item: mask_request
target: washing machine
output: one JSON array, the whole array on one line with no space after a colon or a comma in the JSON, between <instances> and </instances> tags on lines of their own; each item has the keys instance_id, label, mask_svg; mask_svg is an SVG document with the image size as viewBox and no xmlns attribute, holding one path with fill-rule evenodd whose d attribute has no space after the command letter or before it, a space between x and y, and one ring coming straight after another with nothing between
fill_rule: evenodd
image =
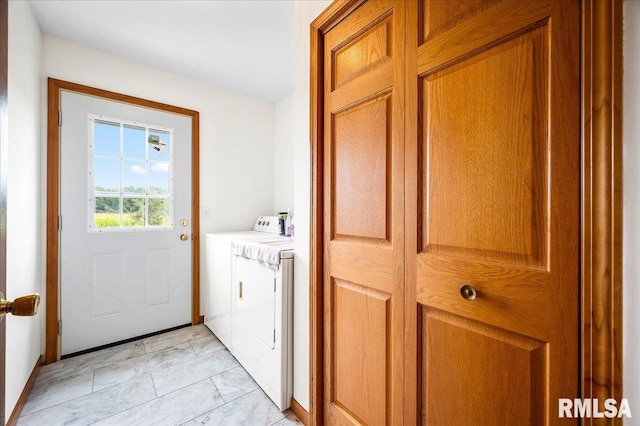
<instances>
[{"instance_id":1,"label":"washing machine","mask_svg":"<svg viewBox=\"0 0 640 426\"><path fill-rule=\"evenodd\" d=\"M279 236L278 216L260 216L256 222L253 230L210 234L206 234L205 246L206 272L202 288L203 294L205 323L241 364L276 405L283 411L290 407L293 383L292 370L293 267L294 261L293 238Z\"/></svg>"}]
</instances>

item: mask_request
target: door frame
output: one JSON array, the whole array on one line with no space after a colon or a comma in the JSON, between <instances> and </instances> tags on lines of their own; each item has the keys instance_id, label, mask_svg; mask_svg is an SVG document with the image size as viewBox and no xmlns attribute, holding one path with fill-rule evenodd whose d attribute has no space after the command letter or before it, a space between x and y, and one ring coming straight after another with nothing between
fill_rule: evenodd
<instances>
[{"instance_id":1,"label":"door frame","mask_svg":"<svg viewBox=\"0 0 640 426\"><path fill-rule=\"evenodd\" d=\"M192 275L191 320L193 325L203 322L199 311L200 287L199 283L200 269L199 254L200 250L199 201L199 112L192 110L145 99L52 78L48 78L47 115L47 213L46 238L47 242L46 263L46 300L45 363L47 364L60 360L60 337L58 331L60 315L60 287L59 278L60 270L59 233L58 218L60 214L60 138L59 115L61 90L147 108L191 117L192 129L192 162L191 166L192 194L191 218L192 228Z\"/></svg>"},{"instance_id":2,"label":"door frame","mask_svg":"<svg viewBox=\"0 0 640 426\"><path fill-rule=\"evenodd\" d=\"M582 0L581 63L582 98L581 102L582 148L581 171L581 230L580 253L581 261L580 294L581 306L580 333L580 354L575 355L580 361L581 398L622 399L622 127L622 0L604 1ZM324 380L323 361L325 352L323 322L324 307L323 292L323 167L323 72L324 50L323 37L332 27L366 0L336 0L311 23L311 76L310 111L311 167L310 314L310 425L324 425ZM415 292L407 285L406 293L405 342L407 353L414 352L415 357L405 359L405 393L405 424L414 424L420 418L415 394L418 385L417 372L417 310L415 306ZM619 419L613 423L621 424Z\"/></svg>"}]
</instances>

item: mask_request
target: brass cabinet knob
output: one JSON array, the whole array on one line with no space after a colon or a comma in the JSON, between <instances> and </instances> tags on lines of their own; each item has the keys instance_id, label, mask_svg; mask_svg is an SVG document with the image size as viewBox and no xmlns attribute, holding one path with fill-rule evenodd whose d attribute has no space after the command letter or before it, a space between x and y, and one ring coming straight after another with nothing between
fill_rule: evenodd
<instances>
[{"instance_id":1,"label":"brass cabinet knob","mask_svg":"<svg viewBox=\"0 0 640 426\"><path fill-rule=\"evenodd\" d=\"M27 295L16 299L12 302L4 300L4 295L0 292L0 316L3 316L9 313L16 316L33 316L37 314L40 301L40 296L36 294Z\"/></svg>"},{"instance_id":2,"label":"brass cabinet knob","mask_svg":"<svg viewBox=\"0 0 640 426\"><path fill-rule=\"evenodd\" d=\"M477 293L475 289L470 285L462 285L460 288L460 293L462 297L466 300L471 301L475 300L477 296Z\"/></svg>"}]
</instances>

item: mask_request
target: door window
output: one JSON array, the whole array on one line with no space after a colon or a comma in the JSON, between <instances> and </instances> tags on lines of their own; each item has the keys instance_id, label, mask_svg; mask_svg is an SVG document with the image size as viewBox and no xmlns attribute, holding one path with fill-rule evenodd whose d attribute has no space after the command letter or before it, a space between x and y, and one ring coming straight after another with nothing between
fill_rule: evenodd
<instances>
[{"instance_id":1,"label":"door window","mask_svg":"<svg viewBox=\"0 0 640 426\"><path fill-rule=\"evenodd\" d=\"M119 231L159 230L173 229L173 156L172 143L174 135L173 129L106 117L89 113L89 163L88 232Z\"/></svg>"}]
</instances>

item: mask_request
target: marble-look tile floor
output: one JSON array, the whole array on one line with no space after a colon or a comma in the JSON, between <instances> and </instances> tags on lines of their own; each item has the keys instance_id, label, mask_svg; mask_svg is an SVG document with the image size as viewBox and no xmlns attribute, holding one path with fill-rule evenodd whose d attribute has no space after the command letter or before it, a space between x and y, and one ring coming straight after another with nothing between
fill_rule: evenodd
<instances>
[{"instance_id":1,"label":"marble-look tile floor","mask_svg":"<svg viewBox=\"0 0 640 426\"><path fill-rule=\"evenodd\" d=\"M216 337L203 325L196 325L75 357L42 367L37 379L18 420L18 425L113 425L186 425L275 426L302 425L290 409L282 413L264 393Z\"/></svg>"}]
</instances>

